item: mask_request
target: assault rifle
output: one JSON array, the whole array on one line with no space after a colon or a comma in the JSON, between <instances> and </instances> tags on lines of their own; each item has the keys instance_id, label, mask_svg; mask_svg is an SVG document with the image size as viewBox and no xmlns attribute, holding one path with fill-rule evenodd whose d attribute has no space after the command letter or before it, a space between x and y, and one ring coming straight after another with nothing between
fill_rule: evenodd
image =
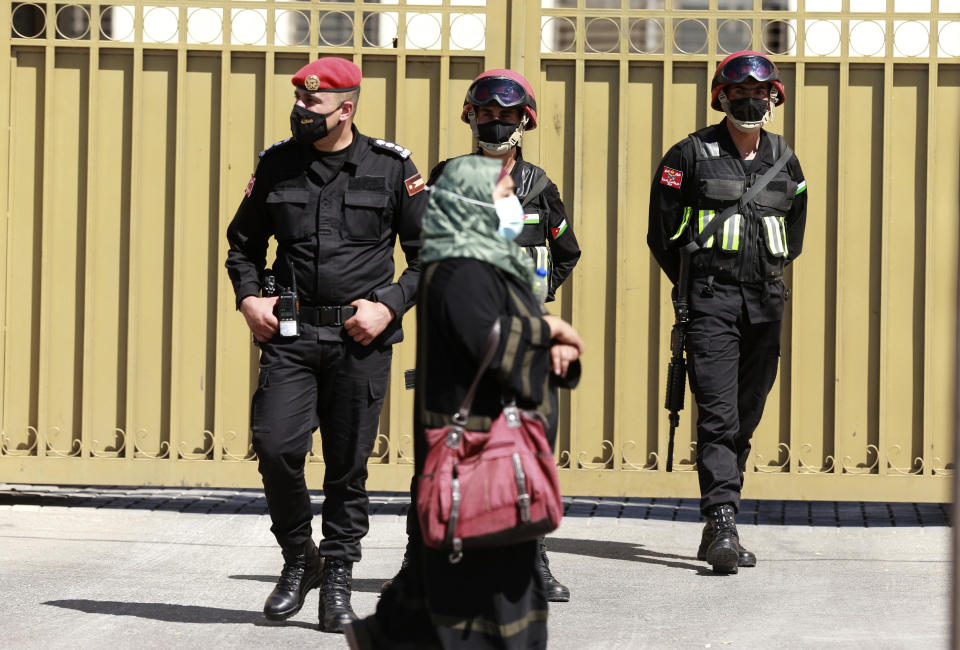
<instances>
[{"instance_id":1,"label":"assault rifle","mask_svg":"<svg viewBox=\"0 0 960 650\"><path fill-rule=\"evenodd\" d=\"M671 357L668 365L665 406L669 413L670 430L669 434L666 467L666 472L672 472L673 462L675 432L679 422L679 413L684 407L686 380L686 360L684 356L684 349L689 319L688 303L689 253L681 250L679 276L673 303L675 314L675 323L671 332Z\"/></svg>"}]
</instances>

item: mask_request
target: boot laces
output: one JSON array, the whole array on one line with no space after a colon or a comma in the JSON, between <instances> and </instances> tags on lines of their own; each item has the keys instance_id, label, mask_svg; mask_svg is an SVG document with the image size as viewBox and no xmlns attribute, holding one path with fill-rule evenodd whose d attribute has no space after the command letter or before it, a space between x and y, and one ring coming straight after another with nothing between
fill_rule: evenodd
<instances>
[{"instance_id":1,"label":"boot laces","mask_svg":"<svg viewBox=\"0 0 960 650\"><path fill-rule=\"evenodd\" d=\"M300 555L285 561L278 582L278 586L291 591L298 589L304 575L306 568L305 556Z\"/></svg>"}]
</instances>

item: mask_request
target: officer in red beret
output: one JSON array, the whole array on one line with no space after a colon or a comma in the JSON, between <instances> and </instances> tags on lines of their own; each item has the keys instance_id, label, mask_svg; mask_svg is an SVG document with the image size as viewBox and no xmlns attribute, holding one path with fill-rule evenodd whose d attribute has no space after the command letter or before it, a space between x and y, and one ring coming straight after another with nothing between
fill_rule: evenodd
<instances>
[{"instance_id":1,"label":"officer in red beret","mask_svg":"<svg viewBox=\"0 0 960 650\"><path fill-rule=\"evenodd\" d=\"M320 587L320 628L337 633L355 616L350 603L352 565L361 559L361 540L368 530L367 461L373 447L390 371L392 345L402 340L401 317L414 303L419 274L420 216L426 204L423 181L404 146L362 135L354 125L361 84L361 70L348 60L325 56L304 66L293 77L295 103L290 117L292 137L265 149L226 234L229 244L226 267L236 295L236 303L260 348L260 375L251 410L251 428L274 534L285 559L279 581L263 607L266 618L279 621L298 613L309 590ZM311 504L304 476L305 457L311 451L313 432L320 428L324 464L322 538L317 546L312 539ZM278 243L270 282L265 282L266 253L270 236ZM408 266L395 282L394 251L398 239ZM276 285L278 295L261 295L265 287Z\"/></svg>"}]
</instances>

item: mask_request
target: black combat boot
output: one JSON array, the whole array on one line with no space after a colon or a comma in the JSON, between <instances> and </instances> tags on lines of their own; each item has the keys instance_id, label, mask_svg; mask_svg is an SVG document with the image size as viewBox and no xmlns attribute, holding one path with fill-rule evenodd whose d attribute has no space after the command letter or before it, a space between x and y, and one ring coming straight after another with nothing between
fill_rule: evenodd
<instances>
[{"instance_id":1,"label":"black combat boot","mask_svg":"<svg viewBox=\"0 0 960 650\"><path fill-rule=\"evenodd\" d=\"M380 593L383 594L391 584L398 580L407 569L409 565L409 555L410 551L409 546L405 549L400 568L393 578L388 579L381 584Z\"/></svg>"},{"instance_id":2,"label":"black combat boot","mask_svg":"<svg viewBox=\"0 0 960 650\"><path fill-rule=\"evenodd\" d=\"M346 624L357 619L350 602L351 597L352 563L336 558L325 558L320 587L319 620L319 626L322 631L342 633Z\"/></svg>"},{"instance_id":3,"label":"black combat boot","mask_svg":"<svg viewBox=\"0 0 960 650\"><path fill-rule=\"evenodd\" d=\"M566 586L560 583L556 579L552 574L549 567L549 562L547 557L544 537L539 537L537 541L538 545L535 562L537 571L542 578L546 588L547 600L550 602L568 602L570 598L570 591Z\"/></svg>"},{"instance_id":4,"label":"black combat boot","mask_svg":"<svg viewBox=\"0 0 960 650\"><path fill-rule=\"evenodd\" d=\"M284 620L296 614L301 608L308 592L319 584L321 574L322 560L312 538L299 547L288 547L282 549L284 564L277 584L265 602L263 611L266 618L270 620Z\"/></svg>"},{"instance_id":5,"label":"black combat boot","mask_svg":"<svg viewBox=\"0 0 960 650\"><path fill-rule=\"evenodd\" d=\"M697 554L697 559L701 561L706 561L708 548L713 539L713 526L708 516L707 522L704 526L700 545ZM756 567L757 559L754 553L744 548L738 539L737 543L738 549L738 567Z\"/></svg>"},{"instance_id":6,"label":"black combat boot","mask_svg":"<svg viewBox=\"0 0 960 650\"><path fill-rule=\"evenodd\" d=\"M713 539L706 550L706 560L716 573L723 573L734 574L738 571L739 555L739 540L735 522L735 514L733 506L728 503L711 507L706 513L713 530Z\"/></svg>"}]
</instances>

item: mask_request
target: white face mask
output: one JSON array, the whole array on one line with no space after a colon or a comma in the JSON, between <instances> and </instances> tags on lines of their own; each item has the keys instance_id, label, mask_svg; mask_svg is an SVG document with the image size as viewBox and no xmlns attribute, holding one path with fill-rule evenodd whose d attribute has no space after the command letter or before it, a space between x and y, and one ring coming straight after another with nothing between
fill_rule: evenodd
<instances>
[{"instance_id":1,"label":"white face mask","mask_svg":"<svg viewBox=\"0 0 960 650\"><path fill-rule=\"evenodd\" d=\"M494 205L499 221L498 233L505 238L509 240L515 239L520 233L524 224L524 214L522 206L516 195L511 196L495 200Z\"/></svg>"},{"instance_id":2,"label":"white face mask","mask_svg":"<svg viewBox=\"0 0 960 650\"><path fill-rule=\"evenodd\" d=\"M444 189L429 187L426 188L432 191L436 189L459 200L485 207L494 209L499 219L498 234L509 240L515 239L520 233L524 224L524 214L522 205L516 195L498 199L493 203L476 200Z\"/></svg>"}]
</instances>

